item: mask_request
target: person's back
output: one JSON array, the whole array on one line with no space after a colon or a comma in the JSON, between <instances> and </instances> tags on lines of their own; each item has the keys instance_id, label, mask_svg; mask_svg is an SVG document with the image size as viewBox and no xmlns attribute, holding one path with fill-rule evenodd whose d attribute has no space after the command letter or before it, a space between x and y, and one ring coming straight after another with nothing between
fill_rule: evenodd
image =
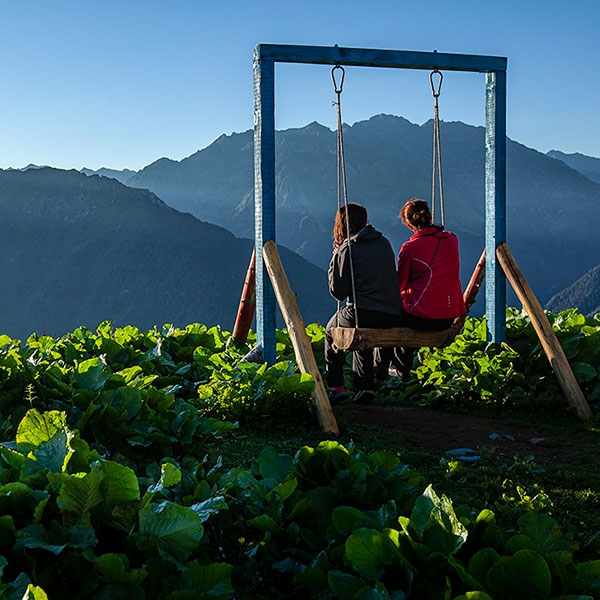
<instances>
[{"instance_id":1,"label":"person's back","mask_svg":"<svg viewBox=\"0 0 600 600\"><path fill-rule=\"evenodd\" d=\"M349 306L356 305L359 313L363 311L372 311L396 315L401 315L401 304L399 290L394 277L396 271L395 256L390 243L379 231L367 224L354 235L344 241L334 252L328 273L330 290L333 296L340 301L347 300ZM352 271L350 267L350 254L352 263Z\"/></svg>"},{"instance_id":2,"label":"person's back","mask_svg":"<svg viewBox=\"0 0 600 600\"><path fill-rule=\"evenodd\" d=\"M398 258L397 275L404 311L413 316L426 319L452 319L463 314L465 310L460 279L460 265L458 240L453 232L448 232L437 226L431 225L418 230L410 239L402 245Z\"/></svg>"},{"instance_id":3,"label":"person's back","mask_svg":"<svg viewBox=\"0 0 600 600\"><path fill-rule=\"evenodd\" d=\"M444 231L443 227L434 225L429 207L425 200L414 198L405 203L400 212L400 219L413 233L409 240L403 244L398 255L397 280L402 300L402 309L401 326L423 331L441 331L450 327L454 319L466 313L459 273L460 267L458 240L453 233ZM395 347L392 364L397 374L404 380L408 379L413 365L414 348L404 347ZM388 372L387 353L379 349L376 353L376 376L378 380L384 380Z\"/></svg>"},{"instance_id":4,"label":"person's back","mask_svg":"<svg viewBox=\"0 0 600 600\"><path fill-rule=\"evenodd\" d=\"M345 305L340 307L326 325L325 348L326 378L330 388L329 400L335 404L349 396L344 387L344 368L346 360L344 352L334 347L331 333L332 327L357 327L386 328L399 326L402 313L400 291L397 284L394 252L388 240L368 223L366 208L356 203L351 203L337 210L334 228L334 248L328 272L329 287L331 295L341 302L346 301ZM363 404L369 403L374 395L373 349L364 349L353 353L353 382L356 393L354 401ZM391 357L391 349L386 349L388 361Z\"/></svg>"}]
</instances>

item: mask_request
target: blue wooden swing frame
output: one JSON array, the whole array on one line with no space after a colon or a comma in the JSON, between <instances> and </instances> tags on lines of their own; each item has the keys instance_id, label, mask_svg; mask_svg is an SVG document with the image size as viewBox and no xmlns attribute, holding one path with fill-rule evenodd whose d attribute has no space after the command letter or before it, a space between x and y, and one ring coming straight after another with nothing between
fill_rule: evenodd
<instances>
[{"instance_id":1,"label":"blue wooden swing frame","mask_svg":"<svg viewBox=\"0 0 600 600\"><path fill-rule=\"evenodd\" d=\"M496 258L496 245L506 241L506 81L507 59L503 57L374 49L287 45L259 44L255 47L253 59L254 79L254 188L255 210L256 284L256 323L257 343L267 363L272 364L276 358L276 302L274 292L263 264L263 244L269 240L276 241L275 164L275 62L433 70L479 72L486 74L485 121L485 190L486 310L488 340L495 342L504 341L506 332L506 278Z\"/></svg>"}]
</instances>

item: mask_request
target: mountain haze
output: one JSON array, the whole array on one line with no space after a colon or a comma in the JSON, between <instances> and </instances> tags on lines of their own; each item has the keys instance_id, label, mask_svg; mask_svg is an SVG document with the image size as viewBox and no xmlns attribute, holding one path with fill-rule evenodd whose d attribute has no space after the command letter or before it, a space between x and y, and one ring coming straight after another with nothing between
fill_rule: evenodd
<instances>
[{"instance_id":1,"label":"mountain haze","mask_svg":"<svg viewBox=\"0 0 600 600\"><path fill-rule=\"evenodd\" d=\"M556 150L552 150L547 153L547 156L560 160L573 169L584 175L591 180L600 183L600 159L583 155L579 153L567 154Z\"/></svg>"},{"instance_id":2,"label":"mountain haze","mask_svg":"<svg viewBox=\"0 0 600 600\"><path fill-rule=\"evenodd\" d=\"M105 319L118 326L130 324L144 330L167 323L182 327L191 322L219 325L229 331L233 326L253 246L253 240L237 238L228 231L171 208L150 192L126 187L113 179L48 168L25 171L0 171L0 261L3 283L0 299L0 333L23 339L33 332L59 336L83 325L92 329ZM335 307L327 292L326 273L285 248L279 247L280 254L306 322L326 320Z\"/></svg>"},{"instance_id":3,"label":"mountain haze","mask_svg":"<svg viewBox=\"0 0 600 600\"><path fill-rule=\"evenodd\" d=\"M592 316L600 311L600 264L587 272L569 286L551 298L546 304L546 308L553 312L559 312L566 309L576 307L583 315Z\"/></svg>"},{"instance_id":4,"label":"mountain haze","mask_svg":"<svg viewBox=\"0 0 600 600\"><path fill-rule=\"evenodd\" d=\"M118 170L106 168L102 168L97 170L92 170L84 167L79 171L87 175L97 175L109 178L113 178L122 183L127 183L125 182L137 173L135 171L128 169Z\"/></svg>"},{"instance_id":5,"label":"mountain haze","mask_svg":"<svg viewBox=\"0 0 600 600\"><path fill-rule=\"evenodd\" d=\"M599 263L600 243L596 230L600 217L600 185L566 164L509 139L507 143L507 241L524 274L542 303ZM367 207L371 222L388 236L397 250L409 233L396 218L402 205L410 197L431 198L431 154L432 122L416 125L401 117L380 115L344 128L344 136L349 200L361 202ZM213 144L181 161L162 159L141 170L127 181L128 185L152 190L168 204L210 222L226 227L237 235L253 237L253 133L249 131L218 138ZM336 133L316 123L304 127L276 132L276 172L277 238L283 243L323 269L327 266L331 253L331 231L337 204L336 159ZM441 122L446 227L458 233L461 243L463 284L468 278L484 246L484 129L457 122ZM516 304L516 298L509 292L509 300Z\"/></svg>"}]
</instances>

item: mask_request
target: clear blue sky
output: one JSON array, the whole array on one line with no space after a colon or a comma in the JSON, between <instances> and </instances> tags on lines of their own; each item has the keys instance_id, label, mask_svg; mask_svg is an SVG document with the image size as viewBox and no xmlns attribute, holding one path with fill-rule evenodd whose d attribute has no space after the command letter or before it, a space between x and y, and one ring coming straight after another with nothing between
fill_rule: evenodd
<instances>
[{"instance_id":1,"label":"clear blue sky","mask_svg":"<svg viewBox=\"0 0 600 600\"><path fill-rule=\"evenodd\" d=\"M67 168L128 168L137 170L164 156L179 160L212 143L220 135L253 128L252 50L257 43L272 43L379 48L504 56L508 57L508 87L507 132L511 139L544 152L554 149L600 157L600 76L598 72L600 9L599 0L430 0L426 2L398 0L223 0L102 0L30 0L23 2L0 0L3 25L0 40L2 71L0 101L0 168L19 168L31 163ZM347 68L343 99L343 120L351 124L380 113L402 115L418 125L432 117L432 102L427 71ZM276 73L276 128L300 127L315 120L333 129L335 121L329 66L278 65ZM447 72L440 100L441 119L482 125L484 112L484 75Z\"/></svg>"}]
</instances>

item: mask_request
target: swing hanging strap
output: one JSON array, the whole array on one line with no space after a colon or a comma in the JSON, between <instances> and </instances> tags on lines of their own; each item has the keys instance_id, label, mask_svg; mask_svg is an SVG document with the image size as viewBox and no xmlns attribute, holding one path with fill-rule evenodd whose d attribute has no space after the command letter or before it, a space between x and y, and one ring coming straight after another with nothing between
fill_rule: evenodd
<instances>
[{"instance_id":1,"label":"swing hanging strap","mask_svg":"<svg viewBox=\"0 0 600 600\"><path fill-rule=\"evenodd\" d=\"M341 97L345 74L344 68L339 64L332 67L331 74L334 90L338 100L333 103L337 110L337 199L338 211L343 205L346 212L346 237L348 241L348 258L350 266L352 297L355 310L355 326L358 327L358 308L356 303L355 280L353 263L352 258L352 245L350 239L350 229L348 211L347 184L343 136L343 125L341 109ZM339 320L340 303L338 300L338 308L337 312ZM339 83L336 78L336 74L339 74Z\"/></svg>"},{"instance_id":2,"label":"swing hanging strap","mask_svg":"<svg viewBox=\"0 0 600 600\"><path fill-rule=\"evenodd\" d=\"M340 65L336 65L331 69L331 74L334 90L337 100L332 103L336 107L337 113L337 148L336 152L337 158L337 193L338 191L337 202L338 210L341 208L342 204L347 205L346 177L342 122L341 105L341 95L343 90L343 86L345 74L345 70ZM336 71L339 71L339 84L336 78Z\"/></svg>"},{"instance_id":3,"label":"swing hanging strap","mask_svg":"<svg viewBox=\"0 0 600 600\"><path fill-rule=\"evenodd\" d=\"M436 202L436 182L439 186L440 216L440 224L445 227L444 201L443 194L442 156L441 149L440 127L439 116L439 105L438 101L441 91L443 76L441 72L436 68L430 74L430 84L434 102L433 144L432 179L432 215L433 221L435 224ZM438 76L437 85L433 77Z\"/></svg>"}]
</instances>

